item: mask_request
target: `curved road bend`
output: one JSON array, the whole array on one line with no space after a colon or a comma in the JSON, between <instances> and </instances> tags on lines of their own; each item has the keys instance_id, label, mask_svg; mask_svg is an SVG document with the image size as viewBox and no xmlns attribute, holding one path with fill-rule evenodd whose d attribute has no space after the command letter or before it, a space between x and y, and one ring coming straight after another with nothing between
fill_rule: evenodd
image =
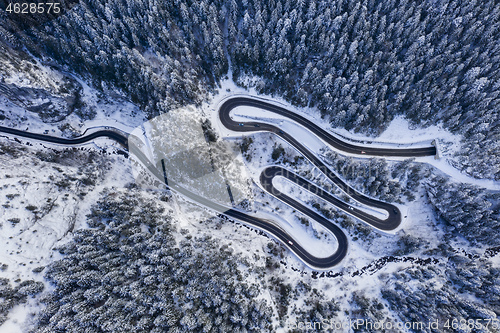
<instances>
[{"instance_id":1,"label":"curved road bend","mask_svg":"<svg viewBox=\"0 0 500 333\"><path fill-rule=\"evenodd\" d=\"M296 122L306 128L328 144L339 150L354 154L360 154L375 156L386 156L409 157L432 156L437 154L435 146L419 148L408 148L396 149L388 148L366 147L360 146L345 142L326 131L306 118L284 108L265 101L247 97L230 97L219 106L219 117L224 126L234 131L243 132L266 131L273 132L282 137L289 137L289 135L283 132L280 133L280 129L272 125L256 122L243 122L243 126L239 126L240 123L231 119L230 113L234 108L242 106L256 107L288 118Z\"/></svg>"},{"instance_id":2,"label":"curved road bend","mask_svg":"<svg viewBox=\"0 0 500 333\"><path fill-rule=\"evenodd\" d=\"M312 219L316 220L323 225L334 234L338 242L338 246L335 252L330 256L323 258L315 257L308 252L301 246L287 233L276 225L267 221L247 214L238 210L218 204L200 196L186 189L169 179L167 186L178 193L213 210L220 212L227 216L238 220L263 230L275 238L279 239L283 243L305 263L312 268L321 269L328 269L338 264L345 256L347 252L347 239L341 230L323 217L305 207L301 207L301 211L306 212ZM42 134L32 133L0 126L0 132L36 140L66 145L71 145L82 144L93 140L99 137L107 137L121 144L143 164L159 181L164 182L165 180L163 173L155 166L151 162L144 154L133 145L129 148L128 141L128 137L112 130L97 131L88 135L72 139L60 138ZM294 206L300 204L295 202ZM293 200L290 199L293 205Z\"/></svg>"},{"instance_id":3,"label":"curved road bend","mask_svg":"<svg viewBox=\"0 0 500 333\"><path fill-rule=\"evenodd\" d=\"M168 180L168 187L180 194L210 209L220 212L225 215L261 229L265 231L275 238L280 240L305 263L312 268L323 269L327 269L337 265L346 256L348 243L345 235L340 229L325 218L283 194L292 205L311 218L321 224L335 236L338 242L338 246L336 250L332 255L322 258L313 256L297 243L294 240L288 233L278 226L265 220L247 214L238 210L221 205L198 195L186 189L173 181ZM146 156L133 145L130 148L130 154L137 157L146 168L158 179L163 182L165 177L162 172L152 164Z\"/></svg>"},{"instance_id":4,"label":"curved road bend","mask_svg":"<svg viewBox=\"0 0 500 333\"><path fill-rule=\"evenodd\" d=\"M293 207L297 210L302 211L303 205L295 202L274 187L272 182L275 177L283 177L300 186L309 192L327 201L328 202L374 227L381 230L388 231L392 230L398 227L400 223L399 215L394 213L394 211L385 219L380 219L372 215L354 207L340 200L307 180L288 170L278 166L272 166L264 169L260 176L260 183L267 192ZM364 199L373 200L369 198Z\"/></svg>"},{"instance_id":5,"label":"curved road bend","mask_svg":"<svg viewBox=\"0 0 500 333\"><path fill-rule=\"evenodd\" d=\"M307 128L313 131L316 127L321 131L325 132L334 142L340 142L342 147L350 147L350 152L361 154L361 149L367 149L346 143L332 136L306 119L292 112L268 103L250 98L236 97L225 101L221 106L219 110L219 116L221 121L224 126L231 130L239 132L245 132L266 131L274 133L290 144L304 156L336 185L348 195L360 203L370 206L385 210L389 216L383 223L373 221L373 219L365 219L365 215L350 209L353 215L378 228L384 230L392 230L399 226L401 222L401 213L398 207L394 205L370 198L358 192L354 189L350 187L343 181L314 154L291 135L279 129L278 127L264 123L252 122L236 122L230 116L230 111L236 107L244 105L257 107L286 116L291 114L293 119L297 117L302 118L307 126L312 125L314 128ZM388 156L386 151L395 151L391 156L406 156L413 151L417 154L430 154L432 150L428 148L402 149L389 149L383 148L378 155L383 156ZM261 177L261 181L267 181L272 185L272 177Z\"/></svg>"},{"instance_id":6,"label":"curved road bend","mask_svg":"<svg viewBox=\"0 0 500 333\"><path fill-rule=\"evenodd\" d=\"M66 145L76 145L86 143L100 137L106 137L111 139L122 145L124 148L128 148L128 137L119 133L117 129L116 131L110 130L102 130L83 136L71 139L55 137L53 136L22 131L23 130L14 129L2 126L0 126L0 132L22 137L30 138L36 140Z\"/></svg>"}]
</instances>

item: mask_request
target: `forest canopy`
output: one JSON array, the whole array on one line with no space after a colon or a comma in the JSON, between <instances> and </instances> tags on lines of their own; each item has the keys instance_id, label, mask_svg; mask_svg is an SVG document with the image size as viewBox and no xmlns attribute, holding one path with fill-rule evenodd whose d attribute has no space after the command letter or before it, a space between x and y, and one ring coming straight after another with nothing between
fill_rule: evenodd
<instances>
[{"instance_id":1,"label":"forest canopy","mask_svg":"<svg viewBox=\"0 0 500 333\"><path fill-rule=\"evenodd\" d=\"M65 14L43 25L23 30L15 29L4 13L0 25L0 38L15 47L25 47L33 54L51 58L90 79L99 87L103 81L122 89L152 117L175 107L204 100L228 71L230 63L236 81L242 84L246 75L259 77L254 86L262 93L281 95L296 105L317 107L333 125L374 135L381 133L396 115L403 115L416 125L442 124L452 132L461 134L465 140L456 167L476 177L500 179L499 160L500 127L499 122L500 55L499 32L500 4L494 0L480 1L343 0L335 1L248 0L156 1L119 1L83 0Z\"/></svg>"}]
</instances>

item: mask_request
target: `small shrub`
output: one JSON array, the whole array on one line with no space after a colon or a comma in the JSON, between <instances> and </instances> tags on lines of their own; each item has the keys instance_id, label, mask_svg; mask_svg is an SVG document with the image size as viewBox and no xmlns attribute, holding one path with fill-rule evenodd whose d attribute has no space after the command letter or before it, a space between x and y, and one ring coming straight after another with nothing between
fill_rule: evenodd
<instances>
[{"instance_id":1,"label":"small shrub","mask_svg":"<svg viewBox=\"0 0 500 333\"><path fill-rule=\"evenodd\" d=\"M24 208L32 212L36 211L38 208L38 207L33 205L29 205Z\"/></svg>"},{"instance_id":2,"label":"small shrub","mask_svg":"<svg viewBox=\"0 0 500 333\"><path fill-rule=\"evenodd\" d=\"M7 220L13 224L11 225L15 225L18 224L20 222L20 218L12 218Z\"/></svg>"}]
</instances>

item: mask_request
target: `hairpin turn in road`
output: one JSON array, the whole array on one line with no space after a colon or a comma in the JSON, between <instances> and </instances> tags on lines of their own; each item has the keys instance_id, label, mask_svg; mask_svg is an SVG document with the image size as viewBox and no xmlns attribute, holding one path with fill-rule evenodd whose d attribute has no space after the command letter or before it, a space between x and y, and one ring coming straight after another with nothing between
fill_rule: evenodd
<instances>
[{"instance_id":1,"label":"hairpin turn in road","mask_svg":"<svg viewBox=\"0 0 500 333\"><path fill-rule=\"evenodd\" d=\"M276 224L249 214L237 209L221 205L190 191L182 186L169 179L168 182L162 171L149 160L143 153L128 142L129 135L113 128L108 127L80 137L69 139L34 133L0 126L0 132L11 135L46 142L71 146L87 143L101 137L106 137L115 141L124 147L136 158L159 180L166 183L169 188L186 197L210 209L221 212L228 217L238 220L252 226L259 228L282 242L306 264L314 269L328 269L340 263L347 253L348 244L347 238L340 228L327 219L276 189L273 185L273 178L278 177L283 177L302 187L350 214L380 230L392 230L399 226L401 219L401 214L396 206L370 198L354 190L339 178L313 153L305 147L292 135L275 126L264 123L254 122L238 123L231 119L230 112L238 106L248 106L260 108L287 117L312 132L329 145L339 150L354 154L377 156L400 156L407 157L436 155L436 147L395 149L358 146L344 141L334 136L300 115L268 102L248 97L232 97L223 102L219 109L219 117L223 125L229 129L238 132L247 132L266 131L276 134L286 141L302 154L340 188L358 202L387 211L389 216L384 220L375 217L340 200L301 177L281 167L273 166L264 169L260 177L261 186L269 193L322 225L334 235L337 240L337 245L334 253L327 257L316 257L303 248L294 238Z\"/></svg>"}]
</instances>

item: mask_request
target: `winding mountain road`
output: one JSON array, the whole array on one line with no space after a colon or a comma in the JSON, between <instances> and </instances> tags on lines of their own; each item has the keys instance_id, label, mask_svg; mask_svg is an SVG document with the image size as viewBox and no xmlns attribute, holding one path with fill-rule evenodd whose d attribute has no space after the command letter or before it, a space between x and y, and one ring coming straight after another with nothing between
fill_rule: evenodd
<instances>
[{"instance_id":1,"label":"winding mountain road","mask_svg":"<svg viewBox=\"0 0 500 333\"><path fill-rule=\"evenodd\" d=\"M348 243L347 238L340 228L324 217L291 198L278 190L273 186L273 178L278 177L283 177L302 187L350 214L381 230L391 230L399 226L401 219L401 214L396 206L367 197L351 188L334 174L317 156L302 145L297 139L275 126L263 123L253 122L240 123L231 119L230 112L238 106L248 106L257 107L290 118L309 130L333 147L343 151L355 154L364 154L376 156L426 156L436 154L435 147L408 149L394 149L357 146L343 141L335 137L303 117L276 105L260 100L244 97L234 97L226 100L219 108L219 116L222 124L229 129L238 132L245 132L266 131L274 133L289 143L310 161L347 194L357 201L366 205L382 209L388 212L388 218L384 220L380 219L347 204L329 194L307 180L281 167L273 166L264 169L260 177L261 186L269 193L322 225L334 235L338 243L334 253L327 257L317 257L312 255L299 244L284 230L273 222L250 215L245 212L213 202L192 192L171 180L167 179L160 167L155 165L134 145L129 145L129 135L116 129L108 128L75 138L69 139L34 133L0 126L0 133L63 145L77 145L92 141L100 137L106 137L119 143L150 172L159 180L166 183L169 188L186 197L210 209L221 212L226 216L240 221L263 230L282 242L305 263L313 269L328 269L338 264L347 254Z\"/></svg>"},{"instance_id":2,"label":"winding mountain road","mask_svg":"<svg viewBox=\"0 0 500 333\"><path fill-rule=\"evenodd\" d=\"M6 127L0 125L0 133L4 133L15 136L27 138L39 141L71 146L77 145L90 142L99 137L105 137L116 141L129 151L129 154L134 157L156 178L160 181L165 183L171 189L195 202L212 210L219 212L230 218L235 219L262 230L283 243L305 263L313 269L328 269L338 264L345 256L347 252L347 239L341 230L323 217L303 206L301 210L313 219L325 226L336 238L338 242L337 248L333 254L327 257L316 257L312 255L300 245L284 230L274 223L270 221L253 216L239 210L219 204L190 191L179 184L170 179L167 180L160 167L154 165L137 146L128 144L128 135L122 134L116 129L109 129L97 131L87 135L71 139L61 138L43 134L39 134ZM296 206L301 204L290 198L290 201Z\"/></svg>"},{"instance_id":3,"label":"winding mountain road","mask_svg":"<svg viewBox=\"0 0 500 333\"><path fill-rule=\"evenodd\" d=\"M399 226L400 222L400 214L393 210L387 219L380 219L368 213L350 205L342 201L309 181L287 169L277 166L271 166L263 170L260 176L260 182L262 186L267 192L288 204L301 212L303 210L295 204L291 204L289 199L285 195L275 188L272 182L275 177L282 177L303 188L307 191L323 199L333 205L339 208L374 227L380 230L388 231L393 230ZM369 205L373 207L377 205L376 207L381 208L385 210L395 206L371 199L359 194L353 197L359 201L368 199ZM390 205L388 208L381 204Z\"/></svg>"},{"instance_id":4,"label":"winding mountain road","mask_svg":"<svg viewBox=\"0 0 500 333\"><path fill-rule=\"evenodd\" d=\"M128 137L125 135L120 133L120 131L116 129L107 130L100 130L87 135L69 139L67 138L63 138L29 132L11 128L0 126L0 133L4 133L9 134L16 136L28 138L36 140L41 141L65 145L77 145L86 143L100 137L106 137L115 141L120 144L125 148L128 148Z\"/></svg>"},{"instance_id":5,"label":"winding mountain road","mask_svg":"<svg viewBox=\"0 0 500 333\"><path fill-rule=\"evenodd\" d=\"M276 134L292 146L305 157L337 186L359 203L384 210L388 213L388 218L384 220L378 219L335 198L326 192L317 189L314 193L338 207L378 229L387 231L397 228L401 222L401 214L398 208L394 205L365 196L349 186L342 180L312 152L299 142L299 139L277 127L270 124L259 122L238 122L232 119L230 114L235 108L243 106L259 108L288 118L296 122L320 138L329 145L339 150L364 156L397 156L401 157L416 156L431 156L436 154L436 148L433 146L421 148L411 148L395 149L359 146L345 142L339 139L305 118L289 110L262 100L248 97L232 97L224 101L219 108L219 118L223 126L235 132L251 132L266 131ZM283 168L272 167L264 169L260 177L260 181L265 190L284 202L289 199L284 198L282 193L276 190L272 184L273 177L280 175L307 189L312 189L314 185Z\"/></svg>"},{"instance_id":6,"label":"winding mountain road","mask_svg":"<svg viewBox=\"0 0 500 333\"><path fill-rule=\"evenodd\" d=\"M236 122L230 116L230 112L237 107L245 106L259 108L288 118L299 124L317 136L326 143L336 149L349 153L362 155L379 156L410 157L433 156L437 153L435 146L424 147L420 148L400 148L396 149L390 148L382 148L356 145L343 141L320 127L301 115L266 101L254 98L237 96L226 99L219 107L219 117L223 125L229 129L238 132L244 132L267 131L272 132L289 142L295 141L293 136L284 132L278 127L266 123L254 122Z\"/></svg>"}]
</instances>

